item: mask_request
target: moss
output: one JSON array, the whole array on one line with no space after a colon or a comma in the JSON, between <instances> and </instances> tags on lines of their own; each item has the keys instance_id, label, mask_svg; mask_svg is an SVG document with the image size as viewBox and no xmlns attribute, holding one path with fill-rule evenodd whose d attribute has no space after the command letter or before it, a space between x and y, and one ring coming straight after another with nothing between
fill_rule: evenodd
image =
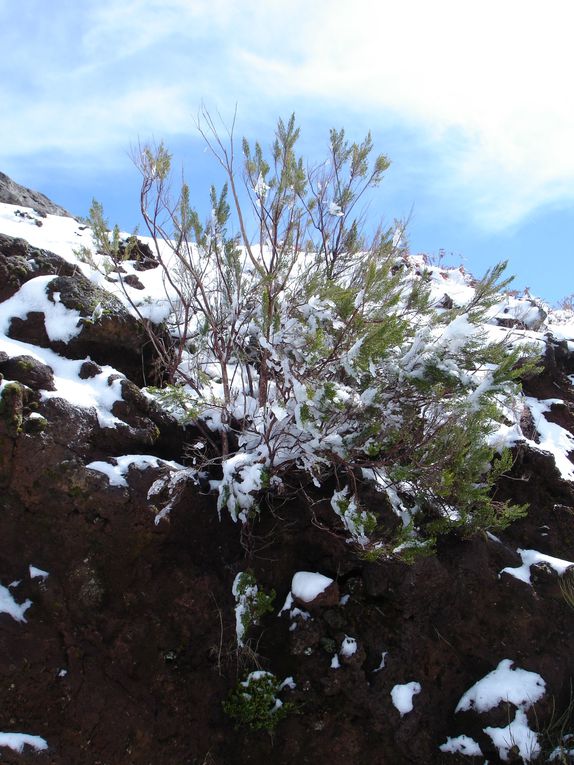
<instances>
[{"instance_id":1,"label":"moss","mask_svg":"<svg viewBox=\"0 0 574 765\"><path fill-rule=\"evenodd\" d=\"M24 388L19 382L10 382L4 386L0 398L0 419L4 421L10 435L18 435L21 431L23 419L23 410Z\"/></svg>"},{"instance_id":2,"label":"moss","mask_svg":"<svg viewBox=\"0 0 574 765\"><path fill-rule=\"evenodd\" d=\"M23 371L29 371L33 369L35 365L32 361L24 358L20 358L17 363L18 368Z\"/></svg>"},{"instance_id":3,"label":"moss","mask_svg":"<svg viewBox=\"0 0 574 765\"><path fill-rule=\"evenodd\" d=\"M40 416L36 416L31 418L27 418L24 424L24 430L26 433L31 435L40 433L44 431L48 424L48 422L46 418Z\"/></svg>"}]
</instances>

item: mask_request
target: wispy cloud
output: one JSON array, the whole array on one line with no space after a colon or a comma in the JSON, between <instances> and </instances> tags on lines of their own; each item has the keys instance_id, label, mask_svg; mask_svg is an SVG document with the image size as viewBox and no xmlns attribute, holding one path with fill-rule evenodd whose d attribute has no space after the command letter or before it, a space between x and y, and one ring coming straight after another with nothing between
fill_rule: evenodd
<instances>
[{"instance_id":1,"label":"wispy cloud","mask_svg":"<svg viewBox=\"0 0 574 765\"><path fill-rule=\"evenodd\" d=\"M390 122L418 132L435 158L434 193L463 203L479 225L492 230L515 224L540 206L567 204L574 198L574 155L569 147L574 130L574 106L570 80L573 64L569 0L556 0L544 7L531 0L468 0L407 0L374 4L368 0L317 0L310 6L302 0L244 0L107 0L46 4L41 0L28 0L25 11L0 0L0 46L7 52L0 64L1 129L0 158L49 151L82 164L112 160L140 135L171 136L191 131L193 114L202 99L229 114L238 101L243 124L302 106L307 119L323 123L326 113L359 117L375 129Z\"/></svg>"}]
</instances>

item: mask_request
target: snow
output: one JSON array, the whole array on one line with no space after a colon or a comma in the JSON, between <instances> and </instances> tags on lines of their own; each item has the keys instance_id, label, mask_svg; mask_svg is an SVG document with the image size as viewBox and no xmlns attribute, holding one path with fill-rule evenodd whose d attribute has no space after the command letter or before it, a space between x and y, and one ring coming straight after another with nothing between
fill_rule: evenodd
<instances>
[{"instance_id":1,"label":"snow","mask_svg":"<svg viewBox=\"0 0 574 765\"><path fill-rule=\"evenodd\" d=\"M527 439L530 447L536 450L550 452L553 456L557 467L564 480L574 481L574 464L568 457L568 453L574 451L574 436L556 423L549 422L543 414L551 410L552 405L565 403L560 399L552 399L540 400L530 397L524 397L531 412L533 420L540 437L539 443Z\"/></svg>"},{"instance_id":2,"label":"snow","mask_svg":"<svg viewBox=\"0 0 574 765\"><path fill-rule=\"evenodd\" d=\"M544 681L539 674L514 667L511 659L504 659L498 665L496 669L489 673L470 688L461 698L454 712L466 711L473 709L480 713L485 712L495 707L502 701L509 702L522 709L528 709L544 695L546 686Z\"/></svg>"},{"instance_id":3,"label":"snow","mask_svg":"<svg viewBox=\"0 0 574 765\"><path fill-rule=\"evenodd\" d=\"M47 742L40 736L21 733L12 733L0 732L0 747L7 747L18 753L22 753L26 745L31 747L37 751L41 751L48 748Z\"/></svg>"},{"instance_id":4,"label":"snow","mask_svg":"<svg viewBox=\"0 0 574 765\"><path fill-rule=\"evenodd\" d=\"M531 585L531 567L537 564L544 563L551 567L558 575L563 575L569 567L574 566L574 562L561 559L533 550L524 550L519 548L517 551L520 555L523 561L521 566L515 567L507 567L501 570L500 575L506 573L526 583Z\"/></svg>"},{"instance_id":5,"label":"snow","mask_svg":"<svg viewBox=\"0 0 574 765\"><path fill-rule=\"evenodd\" d=\"M333 669L338 669L341 667L338 654L334 654L333 658L332 656L330 667Z\"/></svg>"},{"instance_id":6,"label":"snow","mask_svg":"<svg viewBox=\"0 0 574 765\"><path fill-rule=\"evenodd\" d=\"M529 728L526 714L522 709L518 709L514 719L507 726L502 728L488 727L484 728L484 732L490 737L494 745L498 748L500 757L505 761L509 761L509 752L513 747L517 747L519 754L523 761L527 763L537 758L540 751L540 746L537 738L537 734Z\"/></svg>"},{"instance_id":7,"label":"snow","mask_svg":"<svg viewBox=\"0 0 574 765\"><path fill-rule=\"evenodd\" d=\"M36 277L24 283L14 295L0 304L0 333L7 334L13 316L24 320L28 313L35 311L43 313L46 332L50 340L67 342L81 331L82 327L79 311L66 308L59 300L59 292L53 295L55 302L50 301L45 290L47 286L56 276L49 275Z\"/></svg>"},{"instance_id":8,"label":"snow","mask_svg":"<svg viewBox=\"0 0 574 765\"><path fill-rule=\"evenodd\" d=\"M456 737L447 737L447 741L438 748L443 752L455 754L459 753L466 756L473 757L482 756L482 752L478 743L468 736L463 734Z\"/></svg>"},{"instance_id":9,"label":"snow","mask_svg":"<svg viewBox=\"0 0 574 765\"><path fill-rule=\"evenodd\" d=\"M46 579L49 575L49 573L43 570L32 565L29 565L29 574L31 579L35 578Z\"/></svg>"},{"instance_id":10,"label":"snow","mask_svg":"<svg viewBox=\"0 0 574 765\"><path fill-rule=\"evenodd\" d=\"M114 427L121 422L111 411L115 402L121 400L121 375L109 365L100 365L102 372L89 379L82 380L79 375L82 364L86 359L65 359L51 350L9 338L0 332L0 349L10 357L22 355L27 355L49 366L53 371L55 391L42 391L41 396L44 401L53 398L62 398L79 408L94 409L101 427Z\"/></svg>"},{"instance_id":11,"label":"snow","mask_svg":"<svg viewBox=\"0 0 574 765\"><path fill-rule=\"evenodd\" d=\"M556 762L561 763L568 762L567 758L574 758L574 748L570 748L573 743L574 745L574 735L570 734L566 734L562 738L561 744L554 749L548 758L548 762Z\"/></svg>"},{"instance_id":12,"label":"snow","mask_svg":"<svg viewBox=\"0 0 574 765\"><path fill-rule=\"evenodd\" d=\"M49 214L44 218L35 213L33 209L0 202L0 231L10 236L22 238L35 247L46 249L59 255L69 262L76 263L77 259L73 251L83 246L92 247L92 232L73 218ZM25 218L15 215L16 210L27 213L32 219ZM43 226L37 226L35 221L40 221Z\"/></svg>"},{"instance_id":13,"label":"snow","mask_svg":"<svg viewBox=\"0 0 574 765\"><path fill-rule=\"evenodd\" d=\"M103 461L94 461L86 465L87 468L103 473L107 476L111 486L127 487L128 483L125 477L131 468L135 468L139 470L144 470L149 467L158 468L162 466L166 466L175 470L183 469L183 466L175 462L166 460L150 455L122 455L114 458L116 463L114 464Z\"/></svg>"},{"instance_id":14,"label":"snow","mask_svg":"<svg viewBox=\"0 0 574 765\"><path fill-rule=\"evenodd\" d=\"M260 200L264 200L266 195L270 188L270 187L265 181L262 173L259 173L257 181L253 189L255 194Z\"/></svg>"},{"instance_id":15,"label":"snow","mask_svg":"<svg viewBox=\"0 0 574 765\"><path fill-rule=\"evenodd\" d=\"M378 666L373 670L373 674L380 671L385 668L386 664L386 657L388 656L388 652L387 651L383 651L381 655L381 660Z\"/></svg>"},{"instance_id":16,"label":"snow","mask_svg":"<svg viewBox=\"0 0 574 765\"><path fill-rule=\"evenodd\" d=\"M417 682L413 681L405 684L398 684L393 687L391 691L391 696L393 704L400 713L401 717L413 710L413 697L421 692L421 685Z\"/></svg>"},{"instance_id":17,"label":"snow","mask_svg":"<svg viewBox=\"0 0 574 765\"><path fill-rule=\"evenodd\" d=\"M333 579L316 572L299 571L292 577L291 591L292 595L303 602L308 603L313 601L333 583Z\"/></svg>"},{"instance_id":18,"label":"snow","mask_svg":"<svg viewBox=\"0 0 574 765\"><path fill-rule=\"evenodd\" d=\"M235 611L236 619L236 638L238 647L243 647L246 628L251 625L245 623L247 616L247 621L249 621L250 614L257 597L258 591L258 587L253 579L253 583L247 584L252 579L247 572L239 572L235 578L232 587L232 593L236 601Z\"/></svg>"},{"instance_id":19,"label":"snow","mask_svg":"<svg viewBox=\"0 0 574 765\"><path fill-rule=\"evenodd\" d=\"M357 643L356 639L346 635L341 644L340 651L341 655L348 658L356 653L357 649Z\"/></svg>"},{"instance_id":20,"label":"snow","mask_svg":"<svg viewBox=\"0 0 574 765\"><path fill-rule=\"evenodd\" d=\"M507 294L492 310L490 313L491 318L507 320L510 319L517 322L522 325L527 329L536 329L543 320L545 313L541 307L537 305L535 301L531 299L518 298Z\"/></svg>"},{"instance_id":21,"label":"snow","mask_svg":"<svg viewBox=\"0 0 574 765\"><path fill-rule=\"evenodd\" d=\"M8 613L14 620L21 622L26 622L25 613L32 604L32 601L28 600L21 604L17 603L8 589L0 584L0 613Z\"/></svg>"}]
</instances>

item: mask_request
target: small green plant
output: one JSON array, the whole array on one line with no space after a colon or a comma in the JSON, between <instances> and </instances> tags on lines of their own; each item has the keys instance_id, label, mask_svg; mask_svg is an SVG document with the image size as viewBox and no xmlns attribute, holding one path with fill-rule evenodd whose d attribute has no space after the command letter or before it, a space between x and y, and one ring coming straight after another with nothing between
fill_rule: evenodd
<instances>
[{"instance_id":1,"label":"small green plant","mask_svg":"<svg viewBox=\"0 0 574 765\"><path fill-rule=\"evenodd\" d=\"M372 512L362 509L358 504L354 496L349 496L349 490L347 486L343 490L335 492L331 500L331 506L342 522L346 530L354 541L356 543L363 548L369 543L369 535L373 533L377 525L377 521L376 517Z\"/></svg>"},{"instance_id":2,"label":"small green plant","mask_svg":"<svg viewBox=\"0 0 574 765\"><path fill-rule=\"evenodd\" d=\"M274 674L266 671L258 670L247 675L246 679L239 682L226 701L223 702L223 708L226 714L235 719L238 725L245 726L253 730L266 730L270 732L274 730L279 722L283 718L294 709L294 705L290 703L284 703L277 697L283 686L278 680Z\"/></svg>"},{"instance_id":3,"label":"small green plant","mask_svg":"<svg viewBox=\"0 0 574 765\"><path fill-rule=\"evenodd\" d=\"M146 391L168 412L183 426L185 426L197 420L200 413L200 407L196 398L191 395L189 390L182 385L173 384L169 384L162 388L147 386Z\"/></svg>"},{"instance_id":4,"label":"small green plant","mask_svg":"<svg viewBox=\"0 0 574 765\"><path fill-rule=\"evenodd\" d=\"M257 625L264 615L272 611L276 593L273 589L269 594L259 589L255 577L251 571L243 571L236 576L232 589L232 593L236 600L236 633L238 646L243 647L245 637L251 627Z\"/></svg>"}]
</instances>

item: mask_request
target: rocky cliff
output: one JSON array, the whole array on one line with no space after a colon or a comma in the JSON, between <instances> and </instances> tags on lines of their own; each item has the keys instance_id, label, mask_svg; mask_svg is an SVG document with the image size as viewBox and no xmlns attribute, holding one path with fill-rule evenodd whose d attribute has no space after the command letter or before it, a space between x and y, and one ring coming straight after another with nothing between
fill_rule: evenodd
<instances>
[{"instance_id":1,"label":"rocky cliff","mask_svg":"<svg viewBox=\"0 0 574 765\"><path fill-rule=\"evenodd\" d=\"M523 382L524 410L512 468L496 485L497 498L529 504L529 513L500 534L482 533L466 539L453 534L440 538L436 555L408 565L394 556L371 561L356 554L334 521L326 494L319 488L279 498L246 529L218 513L209 486L182 470L189 445L201 435L193 423L184 428L140 388L153 377L157 359L139 320L130 313L101 274L93 276L73 251L90 237L84 227L34 193L15 188L2 176L0 255L0 529L0 762L64 765L225 765L272 762L320 765L485 762L570 762L568 734L574 734L574 568L574 486L568 471L574 449L574 324L568 315L549 315L538 306L526 329L545 344L540 369ZM248 726L229 714L235 684L250 671L271 672L282 683L272 713L284 706L275 726ZM236 574L248 570L252 578L241 590ZM248 610L244 639L239 639L238 620ZM515 327L517 311L509 309L507 321Z\"/></svg>"}]
</instances>

